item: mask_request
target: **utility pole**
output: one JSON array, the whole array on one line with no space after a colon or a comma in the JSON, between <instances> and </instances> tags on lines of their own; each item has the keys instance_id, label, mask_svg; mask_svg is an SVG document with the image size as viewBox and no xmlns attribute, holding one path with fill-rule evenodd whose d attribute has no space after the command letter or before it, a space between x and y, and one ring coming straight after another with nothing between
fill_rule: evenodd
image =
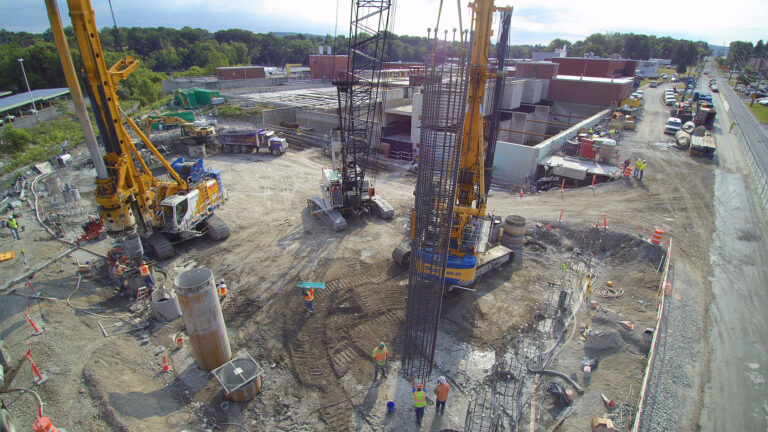
<instances>
[{"instance_id":1,"label":"utility pole","mask_svg":"<svg viewBox=\"0 0 768 432\"><path fill-rule=\"evenodd\" d=\"M25 71L23 64L23 58L18 58L19 63L20 63L23 75L31 102L35 113L37 112L36 107L34 102L29 84L26 76Z\"/></svg>"}]
</instances>

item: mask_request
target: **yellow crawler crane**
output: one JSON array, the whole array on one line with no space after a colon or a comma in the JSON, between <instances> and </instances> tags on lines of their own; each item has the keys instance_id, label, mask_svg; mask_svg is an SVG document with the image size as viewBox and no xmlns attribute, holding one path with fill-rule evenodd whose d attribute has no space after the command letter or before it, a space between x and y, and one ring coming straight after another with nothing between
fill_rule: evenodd
<instances>
[{"instance_id":1,"label":"yellow crawler crane","mask_svg":"<svg viewBox=\"0 0 768 432\"><path fill-rule=\"evenodd\" d=\"M95 145L88 146L97 169L96 199L107 233L121 243L123 254L139 261L144 252L144 246L159 259L170 258L175 252L171 240L181 240L207 234L215 241L229 236L229 229L225 222L214 215L214 211L226 202L219 171L203 168L203 160L185 161L182 157L170 163L162 156L137 124L122 111L118 102L118 83L139 67L139 61L127 55L107 69L92 6L88 0L67 0L71 19L83 64L82 76L86 92L90 99L104 151L104 157ZM72 93L79 99L80 87L71 60L56 0L46 0L52 30L68 84ZM145 164L125 127L126 122L163 165L171 179L157 178Z\"/></svg>"}]
</instances>

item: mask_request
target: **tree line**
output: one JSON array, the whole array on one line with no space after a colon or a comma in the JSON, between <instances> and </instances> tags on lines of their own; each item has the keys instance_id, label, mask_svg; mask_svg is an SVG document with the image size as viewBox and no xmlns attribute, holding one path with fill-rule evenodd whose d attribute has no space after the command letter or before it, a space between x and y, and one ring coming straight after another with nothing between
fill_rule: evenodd
<instances>
[{"instance_id":1,"label":"tree line","mask_svg":"<svg viewBox=\"0 0 768 432\"><path fill-rule=\"evenodd\" d=\"M292 34L258 33L240 29L231 29L212 32L200 28L130 27L117 29L110 26L99 31L108 66L125 54L141 60L142 66L123 83L120 92L121 98L134 100L144 104L152 103L162 96L160 82L170 75L214 75L216 67L242 65L282 66L287 63L308 64L308 55L318 53L318 46L333 46L335 54L346 54L348 42L344 36ZM641 60L651 57L671 59L674 64L693 65L699 56L708 52L707 43L662 37L615 33L595 33L582 40L574 42L557 38L546 45L511 45L510 58L530 58L532 51L549 51L566 46L569 56L580 56L591 51L595 56L608 57L613 55ZM22 57L31 89L66 86L52 34L49 29L38 34L0 30L0 89L17 93L26 90L17 59ZM426 37L391 35L390 61L421 62L426 56L429 42ZM65 31L77 70L82 66L73 30L69 26Z\"/></svg>"}]
</instances>

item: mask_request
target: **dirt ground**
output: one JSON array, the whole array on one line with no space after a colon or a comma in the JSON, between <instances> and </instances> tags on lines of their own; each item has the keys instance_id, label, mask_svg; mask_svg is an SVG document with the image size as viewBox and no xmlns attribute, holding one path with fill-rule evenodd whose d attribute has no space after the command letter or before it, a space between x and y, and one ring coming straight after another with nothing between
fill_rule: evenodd
<instances>
[{"instance_id":1,"label":"dirt ground","mask_svg":"<svg viewBox=\"0 0 768 432\"><path fill-rule=\"evenodd\" d=\"M55 300L34 300L5 292L0 307L0 332L17 365L6 377L6 384L40 390L48 414L58 426L72 430L107 431L198 430L237 423L251 430L417 430L410 407L410 386L398 373L408 274L392 263L390 253L405 234L415 178L406 168L376 174L376 193L386 198L397 212L394 221L367 219L351 222L348 229L336 234L307 211L306 198L319 193L320 168L330 162L319 150L294 146L284 156L216 154L205 161L222 172L230 202L218 213L230 226L232 237L220 243L201 238L177 245L178 256L159 265L169 280L188 268L207 267L231 289L222 306L233 353L247 350L265 370L263 392L250 402L227 404L217 380L197 368L189 345L177 350L173 337L183 328L183 320L153 324L147 329L104 338L96 317L72 309L65 300L77 282L75 260L92 262L98 275L102 259L80 250L35 274L34 289ZM661 249L647 243L655 226L661 226L687 254L700 283L707 284L708 263L693 252L707 250L713 229L712 201L715 162L693 159L673 146L662 133L663 107L649 103L635 131L624 133L618 145L623 157L644 157L649 163L643 183L625 179L588 188L557 190L523 196L492 189L489 208L498 215L518 214L528 219L528 234L524 252L510 265L487 275L476 292L445 299L438 341L435 370L427 387L430 391L439 375L445 375L453 386L445 416L434 416L430 400L422 429L463 428L469 400L485 390L486 377L509 349L514 336L530 328L538 311L546 308L562 264L589 238L597 289L610 280L624 294L617 298L590 297L601 305L596 311L583 308L566 334L566 342L550 366L583 381L579 363L584 355L600 356L600 365L562 430L586 430L590 416L605 413L600 392L622 403L615 417L624 431L630 424L629 407L635 405L648 347L643 331L655 323ZM70 300L74 306L107 316L127 315L129 301L99 276L86 276ZM32 268L66 249L34 223L30 209L23 207L24 239L15 243L5 229L0 238L1 249L26 247ZM388 377L374 384L370 353L379 341L386 341L391 354ZM304 315L302 298L294 283L300 280L327 282L327 289L317 292L315 316ZM22 425L34 421L34 400L27 395L5 394L4 399ZM559 413L540 386L538 421L547 426ZM23 356L30 347L36 362L50 378L41 386L34 386L31 369ZM0 264L5 281L23 273L24 265L17 259ZM44 335L32 336L23 312L28 309L31 317L46 328ZM92 171L84 170L77 180L84 185L92 181ZM110 247L107 240L88 246L102 253ZM161 373L163 355L171 362L172 374ZM386 414L386 402L392 400L398 406L393 414ZM630 319L636 327L630 332L618 323ZM24 291L23 283L14 285L18 293ZM93 199L87 189L82 199ZM563 223L556 222L563 209ZM603 230L603 214L609 227Z\"/></svg>"}]
</instances>

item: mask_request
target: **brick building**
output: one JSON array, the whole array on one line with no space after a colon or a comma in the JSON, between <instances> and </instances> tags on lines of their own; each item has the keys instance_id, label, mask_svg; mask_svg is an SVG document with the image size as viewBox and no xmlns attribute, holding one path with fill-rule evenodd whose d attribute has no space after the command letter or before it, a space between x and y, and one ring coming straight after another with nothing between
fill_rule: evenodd
<instances>
[{"instance_id":1,"label":"brick building","mask_svg":"<svg viewBox=\"0 0 768 432\"><path fill-rule=\"evenodd\" d=\"M311 79L328 79L330 80L337 79L340 73L348 69L348 56L344 55L310 55L309 59L310 75Z\"/></svg>"}]
</instances>

